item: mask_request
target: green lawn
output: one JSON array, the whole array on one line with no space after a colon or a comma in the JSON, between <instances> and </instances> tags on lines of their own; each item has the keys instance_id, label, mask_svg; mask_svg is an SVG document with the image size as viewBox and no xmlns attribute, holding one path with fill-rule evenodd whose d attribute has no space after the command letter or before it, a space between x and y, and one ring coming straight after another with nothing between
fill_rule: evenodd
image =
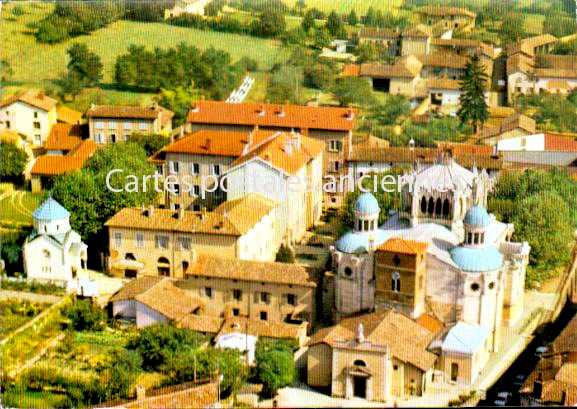
<instances>
[{"instance_id":1,"label":"green lawn","mask_svg":"<svg viewBox=\"0 0 577 409\"><path fill-rule=\"evenodd\" d=\"M7 59L14 71L13 80L31 83L37 83L43 80L53 80L66 70L67 58L66 51L73 42L86 43L90 49L100 56L104 66L104 82L110 83L113 79L114 65L117 56L126 52L130 44L144 45L149 48L175 46L181 42L193 44L202 49L212 46L229 52L234 60L247 56L257 60L261 68L269 68L276 62L282 61L284 53L279 41L226 33L221 33L173 26L163 23L143 23L120 20L87 36L82 36L54 45L36 43L32 30L25 25L39 20L51 11L52 6L45 3L36 3L32 5L22 5L27 13L16 18L10 11L13 5L9 4L4 6L1 13L2 27L0 34L0 42L3 46L3 58Z\"/></svg>"},{"instance_id":2,"label":"green lawn","mask_svg":"<svg viewBox=\"0 0 577 409\"><path fill-rule=\"evenodd\" d=\"M543 24L546 16L535 14L527 14L525 17L525 24L524 24L526 32L531 34L535 34L539 35L543 33Z\"/></svg>"},{"instance_id":3,"label":"green lawn","mask_svg":"<svg viewBox=\"0 0 577 409\"><path fill-rule=\"evenodd\" d=\"M7 226L32 225L32 218L31 213L38 207L43 196L42 194L35 194L23 191L15 191L16 195L11 195L6 197L0 201L0 216L1 221L0 225Z\"/></svg>"},{"instance_id":4,"label":"green lawn","mask_svg":"<svg viewBox=\"0 0 577 409\"><path fill-rule=\"evenodd\" d=\"M389 12L396 14L403 2L403 0L348 0L344 1L326 0L306 0L307 7L315 7L324 12L328 13L333 10L335 10L340 13L349 13L351 9L355 9L357 15L365 14L368 8L372 6L376 10L381 10L384 12ZM284 1L290 8L294 7L296 0L286 0Z\"/></svg>"},{"instance_id":5,"label":"green lawn","mask_svg":"<svg viewBox=\"0 0 577 409\"><path fill-rule=\"evenodd\" d=\"M21 408L50 409L50 408L59 407L66 395L45 391L35 391L14 389L10 389L3 392L3 400L9 405L14 405Z\"/></svg>"},{"instance_id":6,"label":"green lawn","mask_svg":"<svg viewBox=\"0 0 577 409\"><path fill-rule=\"evenodd\" d=\"M32 302L13 299L5 299L0 302L0 338L3 338L39 314L49 306L49 304L30 303Z\"/></svg>"}]
</instances>

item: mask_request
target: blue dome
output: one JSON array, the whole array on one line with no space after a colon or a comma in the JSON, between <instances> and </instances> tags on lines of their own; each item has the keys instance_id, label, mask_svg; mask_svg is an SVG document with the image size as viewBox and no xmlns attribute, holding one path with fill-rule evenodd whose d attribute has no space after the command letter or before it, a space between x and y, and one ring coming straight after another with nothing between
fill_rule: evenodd
<instances>
[{"instance_id":1,"label":"blue dome","mask_svg":"<svg viewBox=\"0 0 577 409\"><path fill-rule=\"evenodd\" d=\"M376 198L375 199L374 195L368 192L365 192L360 195L357 200L355 204L355 211L362 213L376 213L380 212L380 208Z\"/></svg>"},{"instance_id":2,"label":"blue dome","mask_svg":"<svg viewBox=\"0 0 577 409\"><path fill-rule=\"evenodd\" d=\"M369 238L372 234L375 240L375 245L378 246L384 242L388 238L385 231L378 229L371 233L361 233L350 231L345 234L335 243L338 250L345 253L353 254L366 253L369 246Z\"/></svg>"},{"instance_id":3,"label":"blue dome","mask_svg":"<svg viewBox=\"0 0 577 409\"><path fill-rule=\"evenodd\" d=\"M51 197L50 197L42 203L33 213L32 216L36 219L46 221L61 220L69 217L70 213L61 205L55 200Z\"/></svg>"},{"instance_id":4,"label":"blue dome","mask_svg":"<svg viewBox=\"0 0 577 409\"><path fill-rule=\"evenodd\" d=\"M490 224L490 218L488 213L484 207L480 205L475 205L467 211L464 221L465 224L471 225L479 227L485 227Z\"/></svg>"},{"instance_id":5,"label":"blue dome","mask_svg":"<svg viewBox=\"0 0 577 409\"><path fill-rule=\"evenodd\" d=\"M452 249L450 253L452 259L463 271L472 272L481 272L497 270L503 266L503 256L493 244L488 246L479 248L459 247Z\"/></svg>"}]
</instances>

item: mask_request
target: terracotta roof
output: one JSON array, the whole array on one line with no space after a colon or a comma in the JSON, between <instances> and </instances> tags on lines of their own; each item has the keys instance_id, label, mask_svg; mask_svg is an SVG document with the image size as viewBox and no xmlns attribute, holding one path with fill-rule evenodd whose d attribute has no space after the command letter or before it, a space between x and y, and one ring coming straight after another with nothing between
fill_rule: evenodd
<instances>
[{"instance_id":1,"label":"terracotta roof","mask_svg":"<svg viewBox=\"0 0 577 409\"><path fill-rule=\"evenodd\" d=\"M224 321L222 318L208 316L204 315L188 314L179 321L177 325L183 328L187 328L193 331L210 333L215 334L219 332L221 328Z\"/></svg>"},{"instance_id":2,"label":"terracotta roof","mask_svg":"<svg viewBox=\"0 0 577 409\"><path fill-rule=\"evenodd\" d=\"M273 135L276 131L266 131L262 130L251 132L221 131L205 130L201 130L191 134L187 134L170 144L165 146L158 152L153 155L153 159L163 160L166 153L182 153L199 155L220 156L224 156L237 158L241 156L248 143L252 140L252 146Z\"/></svg>"},{"instance_id":3,"label":"terracotta roof","mask_svg":"<svg viewBox=\"0 0 577 409\"><path fill-rule=\"evenodd\" d=\"M343 70L342 75L346 77L357 77L360 75L361 69L361 65L355 64L346 64L343 68Z\"/></svg>"},{"instance_id":4,"label":"terracotta roof","mask_svg":"<svg viewBox=\"0 0 577 409\"><path fill-rule=\"evenodd\" d=\"M535 75L539 77L554 78L558 78L577 79L577 69L567 70L569 69L545 68L535 68Z\"/></svg>"},{"instance_id":5,"label":"terracotta roof","mask_svg":"<svg viewBox=\"0 0 577 409\"><path fill-rule=\"evenodd\" d=\"M508 49L508 55L512 55L521 52L533 57L535 53L535 48L545 45L555 43L559 40L551 34L544 34L536 36L523 39L515 43L510 45Z\"/></svg>"},{"instance_id":6,"label":"terracotta roof","mask_svg":"<svg viewBox=\"0 0 577 409\"><path fill-rule=\"evenodd\" d=\"M226 217L236 228L242 234L244 234L254 227L260 220L271 212L276 206L275 202L257 193L252 193L233 200L229 200L222 203L213 211L219 213Z\"/></svg>"},{"instance_id":7,"label":"terracotta roof","mask_svg":"<svg viewBox=\"0 0 577 409\"><path fill-rule=\"evenodd\" d=\"M574 316L563 330L552 343L551 346L552 351L556 353L577 352L577 316Z\"/></svg>"},{"instance_id":8,"label":"terracotta roof","mask_svg":"<svg viewBox=\"0 0 577 409\"><path fill-rule=\"evenodd\" d=\"M545 135L545 151L550 151L577 152L577 136L569 137L558 134L547 132Z\"/></svg>"},{"instance_id":9,"label":"terracotta roof","mask_svg":"<svg viewBox=\"0 0 577 409\"><path fill-rule=\"evenodd\" d=\"M233 162L229 171L233 168L254 158L258 157L289 174L294 175L304 166L323 152L325 146L325 142L293 133L278 132L256 145L245 154L237 159ZM300 148L295 147L295 143L300 144Z\"/></svg>"},{"instance_id":10,"label":"terracotta roof","mask_svg":"<svg viewBox=\"0 0 577 409\"><path fill-rule=\"evenodd\" d=\"M535 68L533 58L526 56L522 54L515 54L515 55L508 57L506 63L506 71L508 76L516 72L520 72L528 74L533 73Z\"/></svg>"},{"instance_id":11,"label":"terracotta roof","mask_svg":"<svg viewBox=\"0 0 577 409\"><path fill-rule=\"evenodd\" d=\"M456 16L465 16L469 17L474 18L476 17L476 13L470 11L464 8L451 7L433 6L427 6L419 8L415 11L418 13L436 16L447 16L451 15Z\"/></svg>"},{"instance_id":12,"label":"terracotta roof","mask_svg":"<svg viewBox=\"0 0 577 409\"><path fill-rule=\"evenodd\" d=\"M252 320L245 317L233 317L225 321L218 335L230 333L238 332L261 337L284 339L293 339L298 338L303 331L307 331L303 328L303 324L294 324L257 320Z\"/></svg>"},{"instance_id":13,"label":"terracotta roof","mask_svg":"<svg viewBox=\"0 0 577 409\"><path fill-rule=\"evenodd\" d=\"M59 150L70 151L79 145L82 141L83 129L82 125L75 125L64 123L57 123L52 126L50 133L44 145L46 150Z\"/></svg>"},{"instance_id":14,"label":"terracotta roof","mask_svg":"<svg viewBox=\"0 0 577 409\"><path fill-rule=\"evenodd\" d=\"M573 406L577 404L577 365L573 362L569 362L562 364L561 361L554 357L541 358L538 363L536 368L529 374L520 390L524 394L530 394L534 396L535 392L534 387L536 382L542 382L542 387L541 395L537 397L544 403L558 403L567 406ZM562 403L563 395L565 395L565 401Z\"/></svg>"},{"instance_id":15,"label":"terracotta roof","mask_svg":"<svg viewBox=\"0 0 577 409\"><path fill-rule=\"evenodd\" d=\"M202 100L194 103L193 109L190 110L187 116L187 121L191 123L218 124L243 125L254 126L254 125L301 129L320 129L340 131L348 131L353 129L358 111L352 108L318 107L284 104L240 103L228 103L221 101L206 101Z\"/></svg>"},{"instance_id":16,"label":"terracotta roof","mask_svg":"<svg viewBox=\"0 0 577 409\"><path fill-rule=\"evenodd\" d=\"M0 101L0 107L8 106L16 102L20 102L25 103L31 106L41 109L45 111L49 111L55 107L57 103L57 100L47 96L42 92L32 91L34 90L29 90L12 96Z\"/></svg>"},{"instance_id":17,"label":"terracotta roof","mask_svg":"<svg viewBox=\"0 0 577 409\"><path fill-rule=\"evenodd\" d=\"M203 301L198 298L193 296L188 292L177 287L169 279L164 279L153 285L145 291L135 296L135 300L160 313L171 320L179 320L192 313L196 310L204 306Z\"/></svg>"},{"instance_id":18,"label":"terracotta roof","mask_svg":"<svg viewBox=\"0 0 577 409\"><path fill-rule=\"evenodd\" d=\"M428 313L423 313L416 319L416 323L427 329L433 333L437 333L442 330L443 326L441 322L436 318L432 315Z\"/></svg>"},{"instance_id":19,"label":"terracotta roof","mask_svg":"<svg viewBox=\"0 0 577 409\"><path fill-rule=\"evenodd\" d=\"M221 258L199 254L195 263L189 267L185 274L189 275L227 279L235 279L243 281L256 282L264 282L278 284L295 285L314 288L317 285L310 279L309 274L304 267L297 264L270 262L266 262Z\"/></svg>"},{"instance_id":20,"label":"terracotta roof","mask_svg":"<svg viewBox=\"0 0 577 409\"><path fill-rule=\"evenodd\" d=\"M455 80L446 78L431 78L427 80L427 85L429 89L434 89L455 90L460 90L461 86L461 82L459 80Z\"/></svg>"},{"instance_id":21,"label":"terracotta roof","mask_svg":"<svg viewBox=\"0 0 577 409\"><path fill-rule=\"evenodd\" d=\"M381 244L378 248L378 251L390 252L404 254L416 255L425 253L428 247L428 243L416 241L397 238L392 238Z\"/></svg>"},{"instance_id":22,"label":"terracotta roof","mask_svg":"<svg viewBox=\"0 0 577 409\"><path fill-rule=\"evenodd\" d=\"M83 114L80 112L72 109L65 106L61 106L57 108L57 120L60 122L73 125L82 123L81 122Z\"/></svg>"},{"instance_id":23,"label":"terracotta roof","mask_svg":"<svg viewBox=\"0 0 577 409\"><path fill-rule=\"evenodd\" d=\"M345 319L335 326L323 329L314 334L309 342L309 346L324 342L332 347L340 341L348 341L356 338L359 324L363 324L365 341L373 345L384 345L389 348L392 356L400 360L411 364L424 371L430 369L436 361L436 355L426 349L436 334L419 325L414 321L404 315L393 310L371 313L352 318Z\"/></svg>"},{"instance_id":24,"label":"terracotta roof","mask_svg":"<svg viewBox=\"0 0 577 409\"><path fill-rule=\"evenodd\" d=\"M560 89L569 90L572 88L571 87L567 81L559 81L551 80L553 81L548 81L546 85L547 89L551 90L552 89Z\"/></svg>"},{"instance_id":25,"label":"terracotta roof","mask_svg":"<svg viewBox=\"0 0 577 409\"><path fill-rule=\"evenodd\" d=\"M396 29L380 28L375 28L367 27L359 30L359 37L362 38L387 39L395 39L401 37L402 33L400 30Z\"/></svg>"},{"instance_id":26,"label":"terracotta roof","mask_svg":"<svg viewBox=\"0 0 577 409\"><path fill-rule=\"evenodd\" d=\"M159 117L161 118L161 122L167 118L172 118L175 114L171 111L157 105L153 105L148 107L121 105L95 105L88 109L85 115L89 118L121 118L144 119L155 119Z\"/></svg>"},{"instance_id":27,"label":"terracotta roof","mask_svg":"<svg viewBox=\"0 0 577 409\"><path fill-rule=\"evenodd\" d=\"M453 53L441 52L437 52L433 54L421 55L417 57L423 66L428 66L459 69L464 69L468 62L468 57L463 56Z\"/></svg>"},{"instance_id":28,"label":"terracotta roof","mask_svg":"<svg viewBox=\"0 0 577 409\"><path fill-rule=\"evenodd\" d=\"M163 277L153 276L144 276L137 279L132 280L127 283L117 292L110 298L110 302L120 301L134 299L136 296L145 292L160 282L163 281Z\"/></svg>"},{"instance_id":29,"label":"terracotta roof","mask_svg":"<svg viewBox=\"0 0 577 409\"><path fill-rule=\"evenodd\" d=\"M396 77L403 78L414 78L420 74L423 64L413 56L405 57L398 60L393 64L369 63L361 64L359 76L367 76L377 78L392 78Z\"/></svg>"},{"instance_id":30,"label":"terracotta roof","mask_svg":"<svg viewBox=\"0 0 577 409\"><path fill-rule=\"evenodd\" d=\"M501 122L500 127L490 128L484 128L481 132L481 138L487 138L499 135L512 130L519 128L526 131L530 134L533 134L537 131L536 126L536 121L533 119L523 114L519 113L516 113L504 119Z\"/></svg>"},{"instance_id":31,"label":"terracotta roof","mask_svg":"<svg viewBox=\"0 0 577 409\"><path fill-rule=\"evenodd\" d=\"M458 39L454 38L452 39L432 38L431 41L431 45L443 47L462 48L467 48L471 47L479 49L483 54L492 58L495 53L494 49L491 45L478 40L466 39Z\"/></svg>"},{"instance_id":32,"label":"terracotta roof","mask_svg":"<svg viewBox=\"0 0 577 409\"><path fill-rule=\"evenodd\" d=\"M514 114L515 113L515 109L511 107L498 106L496 107L490 107L488 108L490 116L492 117L496 117L503 118L508 117Z\"/></svg>"},{"instance_id":33,"label":"terracotta roof","mask_svg":"<svg viewBox=\"0 0 577 409\"><path fill-rule=\"evenodd\" d=\"M31 174L50 176L54 176L70 172L81 169L88 158L90 158L97 148L96 144L91 140L82 140L78 145L63 156L49 155L44 155L37 158L31 170Z\"/></svg>"},{"instance_id":34,"label":"terracotta roof","mask_svg":"<svg viewBox=\"0 0 577 409\"><path fill-rule=\"evenodd\" d=\"M111 402L105 405L97 405L100 407L133 409L177 409L194 407L197 408L207 408L217 404L219 397L218 391L219 385L217 382L207 383L203 385L196 385L191 382L186 384L163 388L157 390L147 391L144 399L128 401L123 403L115 404ZM182 389L183 385L187 388Z\"/></svg>"},{"instance_id":35,"label":"terracotta roof","mask_svg":"<svg viewBox=\"0 0 577 409\"><path fill-rule=\"evenodd\" d=\"M124 208L109 219L104 225L111 227L132 228L146 230L195 233L236 236L241 236L242 234L230 220L222 214L213 212L191 211L182 211L182 219L178 218L179 211L155 208L151 217L147 209L144 211L140 208Z\"/></svg>"},{"instance_id":36,"label":"terracotta roof","mask_svg":"<svg viewBox=\"0 0 577 409\"><path fill-rule=\"evenodd\" d=\"M444 150L449 150L455 155L469 154L472 155L493 155L493 147L489 145L477 145L464 143L448 142L438 142L437 145L438 148Z\"/></svg>"}]
</instances>

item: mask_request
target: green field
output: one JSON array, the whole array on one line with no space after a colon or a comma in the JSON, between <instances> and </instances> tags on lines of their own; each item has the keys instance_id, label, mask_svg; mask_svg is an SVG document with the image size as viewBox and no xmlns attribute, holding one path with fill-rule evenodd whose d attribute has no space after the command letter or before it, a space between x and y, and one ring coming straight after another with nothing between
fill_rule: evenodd
<instances>
[{"instance_id":1,"label":"green field","mask_svg":"<svg viewBox=\"0 0 577 409\"><path fill-rule=\"evenodd\" d=\"M42 198L42 194L34 194L29 192L19 191L14 191L14 194L9 194L0 200L0 218L2 227L15 227L32 224L32 218L31 214L39 205Z\"/></svg>"},{"instance_id":2,"label":"green field","mask_svg":"<svg viewBox=\"0 0 577 409\"><path fill-rule=\"evenodd\" d=\"M38 21L51 11L52 6L45 3L35 3L31 5L23 5L26 14L16 17L11 12L12 5L6 5L2 8L0 40L2 44L2 58L6 58L14 71L13 80L29 83L38 83L44 80L53 80L66 71L67 58L66 51L73 42L86 43L90 49L100 55L104 68L104 83L112 82L116 57L126 52L130 44L144 45L149 48L176 46L180 41L192 44L202 49L212 46L229 52L234 60L247 56L257 60L261 68L266 69L283 59L284 52L279 41L234 34L213 32L173 26L162 23L143 23L120 20L87 36L81 36L56 45L41 44L37 42L27 24Z\"/></svg>"},{"instance_id":3,"label":"green field","mask_svg":"<svg viewBox=\"0 0 577 409\"><path fill-rule=\"evenodd\" d=\"M330 0L307 0L306 3L309 8L315 7L322 11L327 13L334 10L340 13L348 13L354 8L357 14L365 14L369 7L372 7L376 10L381 10L384 12L389 12L396 15L404 0L344 0L340 1ZM283 0L290 8L294 7L296 0Z\"/></svg>"}]
</instances>

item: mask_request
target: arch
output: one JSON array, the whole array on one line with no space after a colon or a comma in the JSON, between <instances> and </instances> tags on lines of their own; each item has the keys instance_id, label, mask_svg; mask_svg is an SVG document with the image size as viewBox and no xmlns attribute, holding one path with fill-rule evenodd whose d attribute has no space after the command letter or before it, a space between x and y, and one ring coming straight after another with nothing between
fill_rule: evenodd
<instances>
[{"instance_id":1,"label":"arch","mask_svg":"<svg viewBox=\"0 0 577 409\"><path fill-rule=\"evenodd\" d=\"M136 259L133 253L126 253L125 258L127 260L137 261L136 260Z\"/></svg>"},{"instance_id":2,"label":"arch","mask_svg":"<svg viewBox=\"0 0 577 409\"><path fill-rule=\"evenodd\" d=\"M442 213L442 206L443 206L442 202L440 198L438 198L436 202L435 211L435 213L436 217L440 217Z\"/></svg>"},{"instance_id":3,"label":"arch","mask_svg":"<svg viewBox=\"0 0 577 409\"><path fill-rule=\"evenodd\" d=\"M157 269L159 277L160 276L170 276L170 264L168 259L164 257L160 257L158 260L157 265Z\"/></svg>"},{"instance_id":4,"label":"arch","mask_svg":"<svg viewBox=\"0 0 577 409\"><path fill-rule=\"evenodd\" d=\"M445 199L444 203L443 204L443 216L447 218L449 217L450 213L450 203L448 199Z\"/></svg>"},{"instance_id":5,"label":"arch","mask_svg":"<svg viewBox=\"0 0 577 409\"><path fill-rule=\"evenodd\" d=\"M424 214L427 212L427 201L425 196L423 196L421 200L421 213Z\"/></svg>"},{"instance_id":6,"label":"arch","mask_svg":"<svg viewBox=\"0 0 577 409\"><path fill-rule=\"evenodd\" d=\"M362 360L358 359L353 362L353 365L358 366L366 367L367 366L365 362Z\"/></svg>"},{"instance_id":7,"label":"arch","mask_svg":"<svg viewBox=\"0 0 577 409\"><path fill-rule=\"evenodd\" d=\"M391 284L391 290L394 292L400 292L400 276L399 272L396 271L392 273Z\"/></svg>"},{"instance_id":8,"label":"arch","mask_svg":"<svg viewBox=\"0 0 577 409\"><path fill-rule=\"evenodd\" d=\"M428 208L428 212L431 217L434 213L434 209L435 205L434 200L432 197L429 199Z\"/></svg>"}]
</instances>

